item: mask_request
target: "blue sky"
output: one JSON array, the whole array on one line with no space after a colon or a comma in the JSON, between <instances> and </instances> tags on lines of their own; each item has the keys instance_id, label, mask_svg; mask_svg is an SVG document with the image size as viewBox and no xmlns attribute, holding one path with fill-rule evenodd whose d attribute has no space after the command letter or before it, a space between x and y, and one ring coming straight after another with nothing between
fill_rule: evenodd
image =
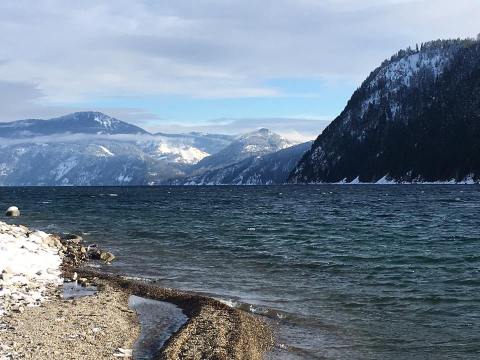
<instances>
[{"instance_id":1,"label":"blue sky","mask_svg":"<svg viewBox=\"0 0 480 360\"><path fill-rule=\"evenodd\" d=\"M352 93L358 85L352 81L338 81L334 83L319 80L299 79L278 79L268 81L265 85L279 93L274 96L264 96L217 98L206 98L187 96L144 96L140 97L106 98L95 100L94 105L101 108L112 108L125 106L132 108L140 108L158 116L163 121L172 122L176 121L195 124L214 119L237 118L270 118L274 117L291 118L330 119L338 114L345 105ZM156 120L150 122L153 127Z\"/></svg>"},{"instance_id":2,"label":"blue sky","mask_svg":"<svg viewBox=\"0 0 480 360\"><path fill-rule=\"evenodd\" d=\"M263 126L297 139L313 139L342 110L352 93L370 72L399 49L438 38L474 37L478 32L478 0L299 0L164 0L160 2L117 0L84 1L60 0L4 0L0 4L0 122L26 118L47 118L82 110L97 110L155 131L175 132L195 130L229 133L246 132Z\"/></svg>"}]
</instances>

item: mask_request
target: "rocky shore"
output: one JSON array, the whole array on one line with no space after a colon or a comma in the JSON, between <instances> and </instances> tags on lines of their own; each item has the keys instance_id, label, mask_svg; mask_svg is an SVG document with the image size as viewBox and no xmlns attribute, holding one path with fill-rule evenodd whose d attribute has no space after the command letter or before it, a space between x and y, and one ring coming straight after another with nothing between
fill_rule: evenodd
<instances>
[{"instance_id":1,"label":"rocky shore","mask_svg":"<svg viewBox=\"0 0 480 360\"><path fill-rule=\"evenodd\" d=\"M273 344L272 331L262 320L250 314L230 307L214 299L171 289L163 288L146 282L131 280L121 276L114 276L83 266L88 260L113 261L115 256L92 245L86 246L80 237L73 235L66 236L52 235L37 231L32 231L23 226L10 225L0 222L0 251L2 255L0 270L2 277L0 281L0 360L13 359L101 359L132 358L132 347L140 332L140 328L136 315L128 306L128 299L130 295L174 303L187 315L188 320L165 344L158 355L157 359L247 359L260 360ZM96 285L98 290L97 294L69 300L63 299L59 286L65 281L77 281L84 285Z\"/></svg>"},{"instance_id":2,"label":"rocky shore","mask_svg":"<svg viewBox=\"0 0 480 360\"><path fill-rule=\"evenodd\" d=\"M64 282L61 275L62 255L62 246L59 240L41 231L30 231L26 226L12 226L0 221L0 252L1 256L0 267L0 316L14 312L22 312L28 307L39 305L56 288Z\"/></svg>"}]
</instances>

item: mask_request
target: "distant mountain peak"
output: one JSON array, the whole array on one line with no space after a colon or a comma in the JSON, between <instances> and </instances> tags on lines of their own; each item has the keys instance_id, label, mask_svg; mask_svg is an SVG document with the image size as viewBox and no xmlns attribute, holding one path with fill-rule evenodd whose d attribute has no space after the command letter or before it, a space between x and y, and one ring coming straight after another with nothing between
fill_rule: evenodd
<instances>
[{"instance_id":1,"label":"distant mountain peak","mask_svg":"<svg viewBox=\"0 0 480 360\"><path fill-rule=\"evenodd\" d=\"M148 132L139 127L117 119L100 112L92 111L82 111L46 120L33 119L31 120L22 120L5 123L0 123L0 137L9 138L29 138L39 136L45 136L57 134L100 134L104 135L127 134L148 134Z\"/></svg>"},{"instance_id":2,"label":"distant mountain peak","mask_svg":"<svg viewBox=\"0 0 480 360\"><path fill-rule=\"evenodd\" d=\"M259 128L259 129L240 135L240 137L258 136L259 135L265 136L272 135L272 134L277 135L272 131L266 128Z\"/></svg>"},{"instance_id":3,"label":"distant mountain peak","mask_svg":"<svg viewBox=\"0 0 480 360\"><path fill-rule=\"evenodd\" d=\"M86 123L90 122L99 126L103 128L107 131L111 130L115 130L117 126L122 126L125 124L129 126L134 126L100 112L94 111L84 111L80 112L76 112L56 118L47 121L59 121L82 122ZM144 132L143 128L141 132Z\"/></svg>"},{"instance_id":4,"label":"distant mountain peak","mask_svg":"<svg viewBox=\"0 0 480 360\"><path fill-rule=\"evenodd\" d=\"M263 128L258 130L238 136L231 144L221 151L200 161L196 166L196 171L201 172L208 170L224 167L238 162L252 156L261 156L284 149L293 145L289 140L267 129Z\"/></svg>"}]
</instances>

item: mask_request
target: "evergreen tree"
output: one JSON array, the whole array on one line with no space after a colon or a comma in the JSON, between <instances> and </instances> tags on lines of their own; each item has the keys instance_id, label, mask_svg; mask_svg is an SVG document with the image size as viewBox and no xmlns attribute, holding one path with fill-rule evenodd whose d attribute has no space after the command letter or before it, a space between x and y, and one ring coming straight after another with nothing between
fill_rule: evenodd
<instances>
[{"instance_id":1,"label":"evergreen tree","mask_svg":"<svg viewBox=\"0 0 480 360\"><path fill-rule=\"evenodd\" d=\"M419 55L412 59L414 52L410 49L400 51L372 72L362 85L352 96L343 112L327 127L314 143L311 150L304 156L290 176L291 182L326 182L351 181L358 177L360 181L374 182L387 175L396 181L448 181L453 179L459 181L471 176L475 181L480 181L480 76L480 42L470 40L439 40L421 44Z\"/></svg>"}]
</instances>

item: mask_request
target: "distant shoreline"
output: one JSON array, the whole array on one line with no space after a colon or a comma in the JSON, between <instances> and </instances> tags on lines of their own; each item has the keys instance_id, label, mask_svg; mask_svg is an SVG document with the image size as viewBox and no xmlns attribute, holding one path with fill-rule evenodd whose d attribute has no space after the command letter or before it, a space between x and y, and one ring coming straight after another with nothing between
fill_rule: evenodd
<instances>
[{"instance_id":1,"label":"distant shoreline","mask_svg":"<svg viewBox=\"0 0 480 360\"><path fill-rule=\"evenodd\" d=\"M343 186L348 185L375 185L379 186L402 185L435 185L442 186L446 185L461 186L480 185L480 182L387 182L383 183L373 182L337 182L333 183L317 182L311 182L309 183L301 183L269 184L242 184L238 185L232 184L213 184L191 185L111 185L1 185L0 188L202 188L225 187L236 187L240 188L257 187L286 187L321 186L326 186L339 185Z\"/></svg>"}]
</instances>

